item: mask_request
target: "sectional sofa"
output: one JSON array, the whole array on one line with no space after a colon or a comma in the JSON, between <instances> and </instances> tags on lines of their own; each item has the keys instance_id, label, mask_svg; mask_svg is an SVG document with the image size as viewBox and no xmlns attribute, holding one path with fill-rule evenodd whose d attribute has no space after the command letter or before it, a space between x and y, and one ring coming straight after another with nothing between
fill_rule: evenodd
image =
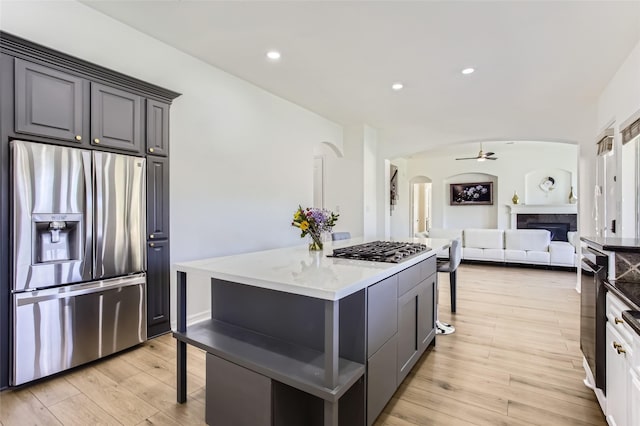
<instances>
[{"instance_id":1,"label":"sectional sofa","mask_svg":"<svg viewBox=\"0 0 640 426\"><path fill-rule=\"evenodd\" d=\"M445 238L450 239L459 238L462 242L462 260L468 260L507 263L570 267L575 267L579 262L576 250L576 232L568 232L570 242L550 241L550 232L542 229L453 229L433 228L427 233L419 233L415 236L427 236L433 238ZM444 258L449 254L445 252L438 255Z\"/></svg>"}]
</instances>

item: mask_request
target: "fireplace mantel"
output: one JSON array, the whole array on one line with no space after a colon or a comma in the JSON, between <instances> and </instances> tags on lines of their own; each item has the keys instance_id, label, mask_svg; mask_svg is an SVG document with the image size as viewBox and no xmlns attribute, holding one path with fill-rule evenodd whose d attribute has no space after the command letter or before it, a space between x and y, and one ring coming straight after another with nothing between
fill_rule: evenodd
<instances>
[{"instance_id":1,"label":"fireplace mantel","mask_svg":"<svg viewBox=\"0 0 640 426\"><path fill-rule=\"evenodd\" d=\"M536 205L528 204L518 204L516 205L507 205L510 209L510 214L577 214L577 204L534 204Z\"/></svg>"},{"instance_id":2,"label":"fireplace mantel","mask_svg":"<svg viewBox=\"0 0 640 426\"><path fill-rule=\"evenodd\" d=\"M510 211L511 219L511 229L517 229L517 214L525 215L568 215L577 215L577 204L518 204L516 205L507 205ZM575 218L573 220L575 223Z\"/></svg>"}]
</instances>

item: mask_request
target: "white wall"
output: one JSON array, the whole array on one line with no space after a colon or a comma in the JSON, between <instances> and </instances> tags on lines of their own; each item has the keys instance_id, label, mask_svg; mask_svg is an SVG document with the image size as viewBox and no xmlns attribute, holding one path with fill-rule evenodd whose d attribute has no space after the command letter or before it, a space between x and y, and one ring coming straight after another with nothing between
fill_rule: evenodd
<instances>
[{"instance_id":1,"label":"white wall","mask_svg":"<svg viewBox=\"0 0 640 426\"><path fill-rule=\"evenodd\" d=\"M171 262L236 253L303 243L297 231L290 226L292 214L298 205L310 205L312 201L313 163L314 145L327 141L342 149L342 127L302 108L168 46L79 3L64 0L60 2L3 2L0 26L5 31L140 79L182 93L172 106L170 128ZM205 279L190 284L188 314L198 316L208 309L208 283ZM325 191L329 200L340 187L332 189L330 179ZM354 229L360 220L353 218Z\"/></svg>"},{"instance_id":2,"label":"white wall","mask_svg":"<svg viewBox=\"0 0 640 426\"><path fill-rule=\"evenodd\" d=\"M363 235L363 171L362 162L363 154L362 141L351 137L345 130L344 149L344 154L338 152L328 144L322 143L317 149L317 154L323 158L324 168L325 197L325 208L339 214L339 219L333 230L350 232L353 237Z\"/></svg>"},{"instance_id":3,"label":"white wall","mask_svg":"<svg viewBox=\"0 0 640 426\"><path fill-rule=\"evenodd\" d=\"M363 234L366 238L373 238L377 235L378 219L377 211L378 207L378 195L379 175L384 175L384 170L378 166L377 159L377 135L376 130L366 125L361 127L361 136L363 143L363 203L364 207L363 218L364 225Z\"/></svg>"},{"instance_id":4,"label":"white wall","mask_svg":"<svg viewBox=\"0 0 640 426\"><path fill-rule=\"evenodd\" d=\"M472 160L458 161L454 158L467 156L477 150L477 145L456 146L438 149L409 159L407 163L407 180L417 176L426 176L433 181L432 216L432 226L457 228L472 227L495 227L505 229L510 228L510 216L508 207L512 202L513 192L517 191L522 201L526 199L529 191L541 191L536 185L528 188L525 181L526 174L561 169L568 171L571 175L571 182L559 182L560 186L568 188L577 185L577 145L546 142L516 142L512 144L494 142L489 147L485 146L485 151L494 151L499 160L479 162ZM461 182L460 176L466 179L494 176L494 206L449 206L449 183ZM394 234L409 228L409 217L407 213L404 224L394 220ZM565 196L568 203L568 189ZM409 202L401 199L400 202ZM538 198L530 196L533 200ZM396 231L397 226L401 231Z\"/></svg>"},{"instance_id":5,"label":"white wall","mask_svg":"<svg viewBox=\"0 0 640 426\"><path fill-rule=\"evenodd\" d=\"M640 110L640 41L616 73L599 98L597 107L597 133L608 127L613 127L615 140L613 157L606 160L608 172L604 180L605 187L604 192L608 195L606 206L606 212L602 212L605 216L605 224L609 226L612 219L617 219L619 231L615 234L608 232L608 236L627 237L633 237L635 229L631 222L635 219L635 207L633 203L635 197L630 197L621 189L636 186L629 181L635 182L635 170L639 165L630 165L628 161L623 161L620 131L630 117L637 117ZM591 233L596 232L594 221L588 210L593 211L593 183L589 182L592 186L582 185L581 198L589 198L589 204L585 203L581 209L582 216L581 229L583 233ZM592 139L584 142L581 151L581 164L590 169L595 170L596 164L595 145L598 134L596 133ZM581 173L581 177L587 184L588 174Z\"/></svg>"}]
</instances>

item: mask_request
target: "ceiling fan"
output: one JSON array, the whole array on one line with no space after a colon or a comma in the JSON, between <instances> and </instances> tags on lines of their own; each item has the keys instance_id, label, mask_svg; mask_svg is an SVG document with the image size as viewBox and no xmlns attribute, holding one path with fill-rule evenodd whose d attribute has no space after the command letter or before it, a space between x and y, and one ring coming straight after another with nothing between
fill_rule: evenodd
<instances>
[{"instance_id":1,"label":"ceiling fan","mask_svg":"<svg viewBox=\"0 0 640 426\"><path fill-rule=\"evenodd\" d=\"M480 150L477 156L475 157L456 158L456 160L465 160L474 159L478 161L492 160L496 160L498 158L492 156L496 154L493 152L487 152L485 153L482 148L482 144L480 144Z\"/></svg>"}]
</instances>

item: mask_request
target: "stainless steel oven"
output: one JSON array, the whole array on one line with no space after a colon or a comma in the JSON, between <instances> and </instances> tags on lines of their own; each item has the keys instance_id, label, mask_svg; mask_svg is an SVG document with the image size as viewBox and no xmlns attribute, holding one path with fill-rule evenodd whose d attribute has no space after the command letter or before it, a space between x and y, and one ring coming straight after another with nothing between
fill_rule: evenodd
<instances>
[{"instance_id":1,"label":"stainless steel oven","mask_svg":"<svg viewBox=\"0 0 640 426\"><path fill-rule=\"evenodd\" d=\"M580 346L593 377L594 383L585 382L588 386L598 388L606 395L606 364L605 353L606 311L605 307L606 299L606 290L604 286L604 281L607 277L608 265L608 255L589 247L582 247L581 276L581 303L580 326Z\"/></svg>"}]
</instances>

